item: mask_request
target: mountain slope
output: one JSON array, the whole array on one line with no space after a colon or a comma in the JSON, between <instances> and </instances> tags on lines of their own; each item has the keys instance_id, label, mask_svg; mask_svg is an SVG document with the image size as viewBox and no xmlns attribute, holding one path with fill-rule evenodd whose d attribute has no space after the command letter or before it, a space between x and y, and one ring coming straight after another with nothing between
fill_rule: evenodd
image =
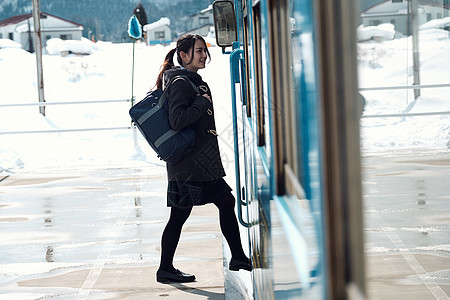
<instances>
[{"instance_id":1,"label":"mountain slope","mask_svg":"<svg viewBox=\"0 0 450 300\"><path fill-rule=\"evenodd\" d=\"M84 29L83 36L95 35L96 39L118 42L123 41L128 41L127 29L128 21L139 1L127 0L79 0L75 1L71 0L40 0L40 10L44 12L64 18L83 25ZM147 15L149 24L156 21L163 17L168 17L171 21L171 27L175 37L188 30L189 22L189 16L207 7L212 4L213 0L173 0L169 1L161 0L141 0ZM21 14L32 12L32 2L29 0L0 0L0 20Z\"/></svg>"}]
</instances>

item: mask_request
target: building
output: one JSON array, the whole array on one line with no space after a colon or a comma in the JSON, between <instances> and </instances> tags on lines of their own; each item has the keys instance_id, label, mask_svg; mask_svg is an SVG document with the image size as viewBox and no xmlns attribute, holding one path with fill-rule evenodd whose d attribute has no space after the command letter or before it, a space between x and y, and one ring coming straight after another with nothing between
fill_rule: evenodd
<instances>
[{"instance_id":1,"label":"building","mask_svg":"<svg viewBox=\"0 0 450 300\"><path fill-rule=\"evenodd\" d=\"M171 43L172 39L172 33L170 27L170 19L164 17L159 20L153 23L144 25L143 30L146 34L146 41L147 45L163 44L167 44Z\"/></svg>"},{"instance_id":2,"label":"building","mask_svg":"<svg viewBox=\"0 0 450 300\"><path fill-rule=\"evenodd\" d=\"M195 14L190 16L191 22L190 30L189 30L185 33L196 34L203 36L207 36L211 29L211 27L214 28L214 22L212 5L209 6L209 7Z\"/></svg>"},{"instance_id":3,"label":"building","mask_svg":"<svg viewBox=\"0 0 450 300\"><path fill-rule=\"evenodd\" d=\"M31 13L25 14L16 16L0 21L0 38L9 39L21 44L23 49L33 52L34 46L34 26L33 17ZM47 41L53 38L58 38L64 40L81 40L83 28L83 26L74 22L55 16L42 12L40 15L43 46L46 46Z\"/></svg>"},{"instance_id":4,"label":"building","mask_svg":"<svg viewBox=\"0 0 450 300\"><path fill-rule=\"evenodd\" d=\"M402 0L390 0L379 2L361 12L361 21L364 26L376 26L385 23L389 23L395 26L395 31L405 35L409 35L409 26L411 13L410 10L410 1ZM449 6L441 1L431 0L420 0L418 3L418 24L419 26L431 20L443 18L449 16Z\"/></svg>"}]
</instances>

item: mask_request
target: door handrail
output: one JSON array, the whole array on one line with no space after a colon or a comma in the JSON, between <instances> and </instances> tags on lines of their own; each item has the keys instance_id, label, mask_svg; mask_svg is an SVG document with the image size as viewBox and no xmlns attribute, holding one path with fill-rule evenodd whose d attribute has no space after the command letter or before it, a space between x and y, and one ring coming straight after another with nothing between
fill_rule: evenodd
<instances>
[{"instance_id":1,"label":"door handrail","mask_svg":"<svg viewBox=\"0 0 450 300\"><path fill-rule=\"evenodd\" d=\"M236 194L237 202L238 218L241 225L245 227L250 227L250 224L243 219L242 212L242 207L243 203L241 195L240 178L240 163L239 156L238 133L237 118L236 95L236 89L235 84L240 82L239 69L239 63L242 57L243 50L239 49L235 49L230 55L230 69L231 85L232 107L232 117L233 127L234 145L235 165L236 187ZM246 197L244 205L248 205L248 197Z\"/></svg>"}]
</instances>

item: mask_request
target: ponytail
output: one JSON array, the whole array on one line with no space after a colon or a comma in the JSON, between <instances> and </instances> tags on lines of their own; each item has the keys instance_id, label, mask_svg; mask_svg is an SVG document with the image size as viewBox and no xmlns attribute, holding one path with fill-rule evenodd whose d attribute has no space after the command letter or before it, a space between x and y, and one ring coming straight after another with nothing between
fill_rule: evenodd
<instances>
[{"instance_id":1,"label":"ponytail","mask_svg":"<svg viewBox=\"0 0 450 300\"><path fill-rule=\"evenodd\" d=\"M165 71L172 68L174 66L173 59L174 55L176 51L176 48L174 48L167 54L163 63L161 67L161 70L159 74L157 79L156 84L157 89L162 89L163 87L163 76Z\"/></svg>"}]
</instances>

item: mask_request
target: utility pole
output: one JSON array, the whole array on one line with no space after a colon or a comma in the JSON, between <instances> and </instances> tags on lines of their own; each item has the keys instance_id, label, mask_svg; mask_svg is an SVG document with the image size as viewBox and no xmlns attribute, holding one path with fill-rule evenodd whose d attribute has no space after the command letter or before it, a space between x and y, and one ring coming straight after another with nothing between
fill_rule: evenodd
<instances>
[{"instance_id":1,"label":"utility pole","mask_svg":"<svg viewBox=\"0 0 450 300\"><path fill-rule=\"evenodd\" d=\"M43 69L42 64L42 45L41 34L40 17L39 0L32 0L33 10L33 15L34 27L36 56L37 70L37 83L39 98L39 102L45 102L44 91ZM40 106L39 109L40 113L45 116L45 106Z\"/></svg>"},{"instance_id":2,"label":"utility pole","mask_svg":"<svg viewBox=\"0 0 450 300\"><path fill-rule=\"evenodd\" d=\"M413 53L413 85L420 85L420 71L419 48L418 24L418 5L417 0L410 0L411 8L411 13L412 17L411 24L412 43ZM420 95L420 89L414 89L414 98L417 99Z\"/></svg>"}]
</instances>

